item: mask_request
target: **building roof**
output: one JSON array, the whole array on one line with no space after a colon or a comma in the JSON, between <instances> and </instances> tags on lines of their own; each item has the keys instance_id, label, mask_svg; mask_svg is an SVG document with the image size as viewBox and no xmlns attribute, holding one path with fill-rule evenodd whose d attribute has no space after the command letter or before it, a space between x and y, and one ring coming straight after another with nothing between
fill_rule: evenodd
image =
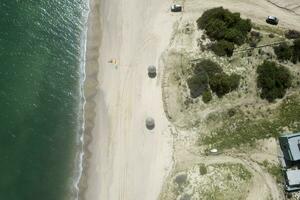
<instances>
[{"instance_id":1,"label":"building roof","mask_svg":"<svg viewBox=\"0 0 300 200\"><path fill-rule=\"evenodd\" d=\"M293 160L295 161L300 160L300 133L297 133L295 134L284 135L279 138L286 138L288 143L288 149L281 149L284 151L288 151L289 157Z\"/></svg>"},{"instance_id":2,"label":"building roof","mask_svg":"<svg viewBox=\"0 0 300 200\"><path fill-rule=\"evenodd\" d=\"M300 170L287 170L286 173L287 178L288 182L288 185L291 186L295 186L300 185Z\"/></svg>"}]
</instances>

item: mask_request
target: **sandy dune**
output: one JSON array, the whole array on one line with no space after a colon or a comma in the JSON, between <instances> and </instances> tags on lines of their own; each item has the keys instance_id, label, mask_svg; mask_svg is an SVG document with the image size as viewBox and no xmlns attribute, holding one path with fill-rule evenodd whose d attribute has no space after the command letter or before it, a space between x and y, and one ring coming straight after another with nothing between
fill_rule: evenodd
<instances>
[{"instance_id":1,"label":"sandy dune","mask_svg":"<svg viewBox=\"0 0 300 200\"><path fill-rule=\"evenodd\" d=\"M161 95L162 75L163 68L159 60L161 54L168 46L172 32L173 23L180 18L180 14L171 14L168 9L172 1L166 0L101 0L99 5L101 17L100 24L102 29L98 63L92 62L91 66L99 66L99 71L97 79L99 83L96 96L91 97L96 103L92 109L96 110L94 121L89 129L93 126L92 139L88 147L91 154L88 158L89 167L87 173L87 178L85 194L85 199L92 200L156 200L159 194L164 180L172 166L172 145L171 126L165 116ZM190 0L185 2L185 12L200 15L202 11L215 6L223 6L232 10L237 11L259 23L264 23L265 16L273 14L280 18L281 26L300 30L299 15L279 7L265 0L252 1L248 0L208 0ZM150 80L147 75L147 67L152 64L158 66L158 77ZM145 119L148 115L156 120L156 127L152 132L145 129ZM117 66L107 62L113 58L118 61ZM284 2L276 0L276 3ZM93 77L92 71L89 77Z\"/></svg>"}]
</instances>

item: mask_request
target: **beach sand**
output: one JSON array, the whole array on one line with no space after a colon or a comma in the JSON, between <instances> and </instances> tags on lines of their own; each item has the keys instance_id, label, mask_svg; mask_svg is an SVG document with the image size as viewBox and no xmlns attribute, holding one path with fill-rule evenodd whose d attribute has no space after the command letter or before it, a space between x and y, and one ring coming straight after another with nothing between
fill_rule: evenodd
<instances>
[{"instance_id":1,"label":"beach sand","mask_svg":"<svg viewBox=\"0 0 300 200\"><path fill-rule=\"evenodd\" d=\"M85 135L85 141L86 151L83 177L81 181L81 195L83 199L96 200L134 199L152 200L157 198L162 187L163 180L168 174L172 166L172 145L171 128L165 115L161 96L162 70L159 60L161 54L168 46L175 18L170 20L169 1L153 0L147 1L133 0L128 2L117 0L104 0L99 2L91 1L91 12L89 22L89 28L87 50L87 66L86 95L87 99L86 110L86 132L91 131L92 135ZM145 128L145 120L147 116L154 117L156 124L155 129L150 131ZM153 65L157 66L158 76L154 79L149 79L147 72L148 65ZM116 59L117 64L108 63L112 59Z\"/></svg>"},{"instance_id":2,"label":"beach sand","mask_svg":"<svg viewBox=\"0 0 300 200\"><path fill-rule=\"evenodd\" d=\"M168 0L133 0L129 1L115 0L91 0L88 35L85 96L87 101L85 108L85 144L84 169L80 185L81 199L92 200L153 200L157 199L162 188L163 182L172 168L173 160L173 151L172 126L168 121L165 114L162 99L162 87L163 67L160 56L168 47L171 38L173 23L180 18L181 14L170 13L169 9L172 2ZM186 2L186 11L200 16L203 10L217 6L222 6L242 13L243 17L249 17L254 21L263 23L267 15L276 14L279 8L264 0L250 2L246 0L237 2L232 0L206 1L191 0ZM289 14L285 12L280 12L279 17L286 27L292 28L297 21L298 17L289 18ZM150 131L145 128L145 120L147 116L154 117L156 124L155 129ZM155 79L148 78L147 69L149 65L157 65L158 75ZM108 63L111 59L115 59L117 64Z\"/></svg>"}]
</instances>

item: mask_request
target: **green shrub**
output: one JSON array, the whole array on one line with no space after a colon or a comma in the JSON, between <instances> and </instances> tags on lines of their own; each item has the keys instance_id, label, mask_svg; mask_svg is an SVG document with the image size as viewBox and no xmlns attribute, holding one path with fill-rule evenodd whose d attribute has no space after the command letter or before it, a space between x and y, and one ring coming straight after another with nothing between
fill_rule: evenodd
<instances>
[{"instance_id":1,"label":"green shrub","mask_svg":"<svg viewBox=\"0 0 300 200\"><path fill-rule=\"evenodd\" d=\"M193 75L187 81L188 86L190 90L191 97L196 98L202 95L202 99L205 103L209 102L212 98L211 93L209 90L209 85L212 91L216 93L218 97L221 97L229 92L239 87L240 76L234 74L230 76L224 73L221 67L216 63L210 60L206 59L194 65Z\"/></svg>"},{"instance_id":2,"label":"green shrub","mask_svg":"<svg viewBox=\"0 0 300 200\"><path fill-rule=\"evenodd\" d=\"M293 50L293 54L292 58L294 63L298 62L299 60L300 62L300 38L295 40L294 39Z\"/></svg>"},{"instance_id":3,"label":"green shrub","mask_svg":"<svg viewBox=\"0 0 300 200\"><path fill-rule=\"evenodd\" d=\"M187 81L190 92L192 98L196 98L200 96L206 91L208 91L208 85L209 87L208 81L210 76L211 78L214 74L222 72L222 68L216 63L210 60L206 59L205 59L194 65L193 75Z\"/></svg>"},{"instance_id":4,"label":"green shrub","mask_svg":"<svg viewBox=\"0 0 300 200\"><path fill-rule=\"evenodd\" d=\"M283 43L279 45L274 47L274 51L276 55L279 60L290 60L292 56L293 52L293 48L286 44L288 43Z\"/></svg>"},{"instance_id":5,"label":"green shrub","mask_svg":"<svg viewBox=\"0 0 300 200\"><path fill-rule=\"evenodd\" d=\"M194 72L195 74L199 74L206 73L208 77L211 77L218 73L222 73L223 71L221 67L216 63L208 59L205 59L196 64L194 68Z\"/></svg>"},{"instance_id":6,"label":"green shrub","mask_svg":"<svg viewBox=\"0 0 300 200\"><path fill-rule=\"evenodd\" d=\"M264 63L258 66L257 70L258 76L257 81L257 85L261 90L261 95L260 93L261 98L266 99L270 102L274 101L277 98L283 98L285 94L287 89L291 86L291 76L289 70L282 66L278 66L275 62L264 61Z\"/></svg>"},{"instance_id":7,"label":"green shrub","mask_svg":"<svg viewBox=\"0 0 300 200\"><path fill-rule=\"evenodd\" d=\"M200 74L195 74L187 81L189 89L190 89L190 94L192 98L196 98L200 96L205 91L207 91L208 87L208 78L206 74L204 73Z\"/></svg>"},{"instance_id":8,"label":"green shrub","mask_svg":"<svg viewBox=\"0 0 300 200\"><path fill-rule=\"evenodd\" d=\"M251 32L250 36L251 36L248 40L248 42L251 48L252 47L257 47L257 44L261 41L262 37L260 33L261 32L252 31Z\"/></svg>"},{"instance_id":9,"label":"green shrub","mask_svg":"<svg viewBox=\"0 0 300 200\"><path fill-rule=\"evenodd\" d=\"M207 103L211 101L212 99L212 95L210 90L207 90L203 92L202 97L202 101L205 103Z\"/></svg>"},{"instance_id":10,"label":"green shrub","mask_svg":"<svg viewBox=\"0 0 300 200\"><path fill-rule=\"evenodd\" d=\"M289 39L295 39L300 38L300 32L295 30L289 30L285 33L285 37Z\"/></svg>"},{"instance_id":11,"label":"green shrub","mask_svg":"<svg viewBox=\"0 0 300 200\"><path fill-rule=\"evenodd\" d=\"M230 76L224 73L219 73L221 74L217 74L209 80L209 84L212 90L212 91L216 93L218 97L221 97L230 92L238 88L240 79L240 76L235 74L231 75Z\"/></svg>"},{"instance_id":12,"label":"green shrub","mask_svg":"<svg viewBox=\"0 0 300 200\"><path fill-rule=\"evenodd\" d=\"M199 163L199 171L200 175L203 175L207 174L207 169L205 165L206 164L201 163L200 165Z\"/></svg>"},{"instance_id":13,"label":"green shrub","mask_svg":"<svg viewBox=\"0 0 300 200\"><path fill-rule=\"evenodd\" d=\"M226 40L235 43L239 45L243 44L247 36L247 33L250 32L252 27L250 19L245 20L241 18L239 13L233 13L228 10L222 7L218 7L205 11L203 14L197 21L198 28L205 30L207 35L212 39L217 40Z\"/></svg>"},{"instance_id":14,"label":"green shrub","mask_svg":"<svg viewBox=\"0 0 300 200\"><path fill-rule=\"evenodd\" d=\"M212 47L211 47L215 54L219 56L228 56L228 57L232 56L234 48L234 43L226 41L227 40L221 40L217 42L212 45Z\"/></svg>"},{"instance_id":15,"label":"green shrub","mask_svg":"<svg viewBox=\"0 0 300 200\"><path fill-rule=\"evenodd\" d=\"M247 33L251 31L252 27L251 20L249 19L244 20L244 19L239 18L238 22L236 23L234 27L235 27L235 29L239 30L243 33Z\"/></svg>"}]
</instances>

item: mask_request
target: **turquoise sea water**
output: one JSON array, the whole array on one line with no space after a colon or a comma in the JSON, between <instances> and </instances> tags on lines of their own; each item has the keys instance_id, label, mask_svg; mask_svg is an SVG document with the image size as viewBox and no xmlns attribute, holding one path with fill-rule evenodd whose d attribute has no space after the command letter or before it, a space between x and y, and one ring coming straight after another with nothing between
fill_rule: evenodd
<instances>
[{"instance_id":1,"label":"turquoise sea water","mask_svg":"<svg viewBox=\"0 0 300 200\"><path fill-rule=\"evenodd\" d=\"M80 140L82 123L82 99L80 89L83 75L82 68L82 53L86 16L88 9L88 0L0 0L0 122L0 200L50 200L73 199L77 196L74 185L78 177L79 153L81 147Z\"/></svg>"}]
</instances>

